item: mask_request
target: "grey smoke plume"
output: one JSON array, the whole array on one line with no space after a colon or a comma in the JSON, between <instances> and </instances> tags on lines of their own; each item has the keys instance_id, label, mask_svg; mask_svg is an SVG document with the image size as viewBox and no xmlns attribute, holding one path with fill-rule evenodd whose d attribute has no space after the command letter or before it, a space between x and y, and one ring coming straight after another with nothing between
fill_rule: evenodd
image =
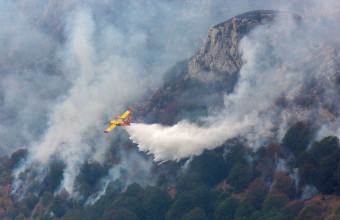
<instances>
[{"instance_id":1,"label":"grey smoke plume","mask_svg":"<svg viewBox=\"0 0 340 220\"><path fill-rule=\"evenodd\" d=\"M100 136L103 129L96 127L97 121L107 114L113 112L119 112L123 110L125 100L129 97L136 100L137 92L145 85L139 81L145 76L136 77L136 70L142 67L134 59L122 59L121 54L125 52L126 48L110 44L107 41L111 39L101 35L94 37L95 25L90 11L85 10L81 10L76 13L69 25L68 41L64 48L58 55L64 62L64 71L68 73L73 85L66 95L63 97L61 102L56 104L49 117L49 126L40 142L33 144L26 164L16 171L16 176L25 169L38 163L42 170L47 166L52 156L60 157L66 163L66 169L64 173L63 187L72 193L74 179L80 166L85 160L92 159L100 161L104 160L105 151L109 146L109 137L105 139ZM96 53L95 40L97 40L104 44L111 45L107 50L112 50L116 53L111 53L101 50L101 52L106 54L106 58L98 59L101 55ZM131 39L125 39L131 48L135 47L134 42L138 43L146 37L135 34ZM39 169L41 175L37 176L39 183L44 176L44 171ZM111 30L104 29L103 31L109 31L113 34L120 32L112 28ZM112 101L112 97L115 97L116 104Z\"/></svg>"},{"instance_id":2,"label":"grey smoke plume","mask_svg":"<svg viewBox=\"0 0 340 220\"><path fill-rule=\"evenodd\" d=\"M325 17L320 18L311 17L299 23L291 17L279 15L274 24L259 26L242 40L240 50L242 55L243 65L240 71L240 77L233 92L225 96L224 104L225 108L220 111L219 115L200 120L208 122L202 127L195 124L182 121L171 127L154 124L150 125L144 124L134 124L126 129L134 143L138 144L139 149L154 155L154 161L178 160L193 155L200 155L204 149L211 149L221 145L227 140L240 135L247 137L250 146L255 148L272 140L281 139L284 133L292 123L298 120L312 120L319 126L328 120L320 115L320 111L324 110L325 101L330 94L333 100L338 96L334 83L334 72L336 63L339 59L340 55L338 51L332 51L331 47L339 47L339 32L334 25L339 25L339 20L328 21ZM315 80L319 87L325 88L316 103L308 107L297 107L294 103L295 98L308 87L308 81ZM288 104L285 108L280 108L272 103L284 96ZM335 2L326 2L327 7Z\"/></svg>"}]
</instances>

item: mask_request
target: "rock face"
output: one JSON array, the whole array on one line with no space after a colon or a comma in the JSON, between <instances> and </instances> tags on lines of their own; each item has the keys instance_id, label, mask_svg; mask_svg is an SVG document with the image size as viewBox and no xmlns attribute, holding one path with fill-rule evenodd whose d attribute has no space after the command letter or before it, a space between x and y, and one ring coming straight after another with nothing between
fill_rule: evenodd
<instances>
[{"instance_id":1,"label":"rock face","mask_svg":"<svg viewBox=\"0 0 340 220\"><path fill-rule=\"evenodd\" d=\"M184 66L182 61L180 68L175 68L174 75L180 73L181 76L176 76L177 82L172 81L164 87L159 89L141 105L134 107L133 111L136 118L145 118L141 120L151 123L160 122L158 118L167 118L164 115L169 107L178 109L176 114L187 115L192 113L184 112L189 100L180 98L185 94L190 94L190 100L198 98L206 105L215 105L222 102L223 93L231 91L236 82L238 72L242 65L241 56L238 48L241 39L253 28L259 25L268 23L273 20L277 13L276 11L264 10L258 10L245 13L232 18L227 21L212 27L208 32L208 36L199 54ZM205 93L201 92L197 93L192 91L192 84L194 84L195 92L199 86ZM171 118L180 119L179 117L174 116ZM200 113L205 111L201 107ZM204 99L209 100L204 103ZM171 71L167 74L172 74Z\"/></svg>"},{"instance_id":2,"label":"rock face","mask_svg":"<svg viewBox=\"0 0 340 220\"><path fill-rule=\"evenodd\" d=\"M239 48L239 44L242 37L246 34L253 28L258 25L267 23L273 20L277 13L276 11L262 10L244 13L238 16L234 17L227 21L212 27L208 33L208 37L205 41L200 53L190 62L189 67L188 77L194 78L204 82L214 82L226 79L237 72L240 68L242 64Z\"/></svg>"}]
</instances>

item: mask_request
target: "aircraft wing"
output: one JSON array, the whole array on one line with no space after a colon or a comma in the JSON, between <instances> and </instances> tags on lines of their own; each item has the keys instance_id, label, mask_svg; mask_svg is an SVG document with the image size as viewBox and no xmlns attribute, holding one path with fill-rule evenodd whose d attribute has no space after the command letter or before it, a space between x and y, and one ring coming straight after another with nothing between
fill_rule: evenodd
<instances>
[{"instance_id":1,"label":"aircraft wing","mask_svg":"<svg viewBox=\"0 0 340 220\"><path fill-rule=\"evenodd\" d=\"M116 127L116 125L114 124L112 125L106 130L104 132L106 135L108 133Z\"/></svg>"},{"instance_id":2,"label":"aircraft wing","mask_svg":"<svg viewBox=\"0 0 340 220\"><path fill-rule=\"evenodd\" d=\"M121 117L123 119L128 115L129 115L131 111L130 107Z\"/></svg>"}]
</instances>

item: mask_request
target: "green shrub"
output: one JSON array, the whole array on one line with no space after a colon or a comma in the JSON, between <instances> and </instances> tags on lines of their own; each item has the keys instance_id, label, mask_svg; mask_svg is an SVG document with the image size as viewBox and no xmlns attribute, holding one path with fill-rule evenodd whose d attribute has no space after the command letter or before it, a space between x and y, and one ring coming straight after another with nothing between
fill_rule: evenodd
<instances>
[{"instance_id":1,"label":"green shrub","mask_svg":"<svg viewBox=\"0 0 340 220\"><path fill-rule=\"evenodd\" d=\"M145 199L143 205L145 211L146 219L149 220L160 220L165 219L165 215L169 208L171 203L171 199L166 190L162 190L158 188L154 187L149 187L146 191Z\"/></svg>"},{"instance_id":2,"label":"green shrub","mask_svg":"<svg viewBox=\"0 0 340 220\"><path fill-rule=\"evenodd\" d=\"M235 214L235 218L239 218L244 217L242 218L247 218L249 219L256 210L250 203L246 202L241 202L237 209Z\"/></svg>"},{"instance_id":3,"label":"green shrub","mask_svg":"<svg viewBox=\"0 0 340 220\"><path fill-rule=\"evenodd\" d=\"M191 162L190 165L190 170L199 174L201 179L206 185L211 186L212 186L220 182L227 176L227 172L226 165L223 158L222 154L218 153L214 151L205 151L199 156L195 156Z\"/></svg>"},{"instance_id":4,"label":"green shrub","mask_svg":"<svg viewBox=\"0 0 340 220\"><path fill-rule=\"evenodd\" d=\"M48 205L53 199L53 194L51 192L45 191L42 197L42 203L44 206L48 206Z\"/></svg>"},{"instance_id":5,"label":"green shrub","mask_svg":"<svg viewBox=\"0 0 340 220\"><path fill-rule=\"evenodd\" d=\"M205 212L204 209L200 208L201 207L197 207L184 214L182 218L180 219L185 220L208 220L208 217Z\"/></svg>"},{"instance_id":6,"label":"green shrub","mask_svg":"<svg viewBox=\"0 0 340 220\"><path fill-rule=\"evenodd\" d=\"M215 212L214 216L216 220L222 220L233 219L237 209L238 209L240 202L239 200L233 197L229 197L219 205L215 211Z\"/></svg>"},{"instance_id":7,"label":"green shrub","mask_svg":"<svg viewBox=\"0 0 340 220\"><path fill-rule=\"evenodd\" d=\"M60 198L61 197L57 195L54 199L51 206L51 210L55 216L59 218L63 216L65 214L66 210L65 205L65 201L64 201Z\"/></svg>"},{"instance_id":8,"label":"green shrub","mask_svg":"<svg viewBox=\"0 0 340 220\"><path fill-rule=\"evenodd\" d=\"M280 209L286 205L289 201L289 199L287 195L283 194L272 194L267 197L263 204L263 210L267 212L273 209Z\"/></svg>"},{"instance_id":9,"label":"green shrub","mask_svg":"<svg viewBox=\"0 0 340 220\"><path fill-rule=\"evenodd\" d=\"M38 202L39 200L35 195L31 194L29 194L22 202L27 206L30 211L32 211Z\"/></svg>"},{"instance_id":10,"label":"green shrub","mask_svg":"<svg viewBox=\"0 0 340 220\"><path fill-rule=\"evenodd\" d=\"M298 153L306 149L312 138L313 138L314 134L310 128L309 125L303 122L297 122L290 128L289 129L285 135L282 141L283 146L286 148L291 150L297 154Z\"/></svg>"},{"instance_id":11,"label":"green shrub","mask_svg":"<svg viewBox=\"0 0 340 220\"><path fill-rule=\"evenodd\" d=\"M232 168L226 180L228 184L232 185L237 190L235 191L240 192L246 188L251 180L252 176L252 173L250 167L240 163L236 163Z\"/></svg>"}]
</instances>

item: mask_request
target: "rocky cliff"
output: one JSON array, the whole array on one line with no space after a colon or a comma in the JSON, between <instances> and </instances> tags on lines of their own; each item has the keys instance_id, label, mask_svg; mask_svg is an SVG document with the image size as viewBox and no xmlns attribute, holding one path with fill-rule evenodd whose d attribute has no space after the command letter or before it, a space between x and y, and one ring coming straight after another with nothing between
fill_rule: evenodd
<instances>
[{"instance_id":1,"label":"rocky cliff","mask_svg":"<svg viewBox=\"0 0 340 220\"><path fill-rule=\"evenodd\" d=\"M166 73L165 79L176 77L170 83L166 81L164 87L157 89L142 105L134 106L134 113L136 117L147 122L159 122L169 124L184 118L184 114L193 117L197 112L190 106L188 111L188 105L196 100L199 104L200 108L199 113L204 115L207 111L208 105L221 105L223 93L231 91L236 82L239 70L242 64L241 56L239 50L239 44L241 39L256 26L269 23L274 19L278 12L267 10L259 10L245 13L232 18L227 21L214 26L209 29L208 36L200 52L193 59L186 63L180 62L171 70ZM172 116L169 116L170 107L172 110ZM172 119L158 120L161 118L170 118ZM167 112L168 116L163 115Z\"/></svg>"},{"instance_id":2,"label":"rocky cliff","mask_svg":"<svg viewBox=\"0 0 340 220\"><path fill-rule=\"evenodd\" d=\"M240 40L253 28L259 25L267 23L273 20L277 13L276 11L264 10L258 10L245 13L232 18L227 21L210 28L208 35L200 52L189 64L188 76L204 82L215 82L229 78L232 75L237 73L242 64L239 48Z\"/></svg>"}]
</instances>

